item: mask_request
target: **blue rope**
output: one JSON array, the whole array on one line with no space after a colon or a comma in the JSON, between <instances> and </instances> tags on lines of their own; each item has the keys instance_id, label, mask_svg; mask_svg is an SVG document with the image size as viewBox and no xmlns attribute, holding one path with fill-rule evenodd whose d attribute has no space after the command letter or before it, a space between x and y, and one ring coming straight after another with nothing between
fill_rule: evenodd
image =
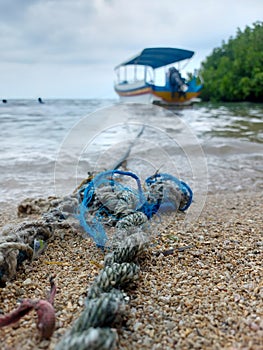
<instances>
[{"instance_id":1,"label":"blue rope","mask_svg":"<svg viewBox=\"0 0 263 350\"><path fill-rule=\"evenodd\" d=\"M93 220L92 224L94 224L92 226L87 224L87 222L85 216L87 209L83 204L82 202L79 207L79 215L76 216L79 220L80 224L84 229L89 236L93 239L97 246L98 247L103 248L105 245L108 239L106 234L101 224L97 221Z\"/></svg>"},{"instance_id":2,"label":"blue rope","mask_svg":"<svg viewBox=\"0 0 263 350\"><path fill-rule=\"evenodd\" d=\"M94 183L92 180L85 189L84 191L82 204L86 207L88 206L88 205L91 201L95 192Z\"/></svg>"},{"instance_id":3,"label":"blue rope","mask_svg":"<svg viewBox=\"0 0 263 350\"><path fill-rule=\"evenodd\" d=\"M102 185L111 185L114 193L115 189L119 191L125 190L135 194L138 199L138 203L134 211L139 211L144 213L149 221L161 208L161 211L173 210L177 209L174 203L170 202L163 197L159 198L154 202L148 202L143 191L140 179L137 175L131 172L118 170L114 169L100 173L88 183L83 191L83 187L79 190L79 194L83 192L83 198L79 206L79 212L77 216L81 225L90 237L93 239L97 246L103 249L108 239L102 223L105 217L110 217L116 221L120 219L112 214L105 203L98 209L91 221L91 223L87 223L86 217L87 213L90 209L96 193L96 188L98 188ZM191 205L193 194L189 186L172 175L164 173L159 173L149 177L145 181L146 185L149 186L159 181L161 183L167 181L171 181L177 185L184 195L186 195L188 199L183 208L179 208L180 211L184 211ZM113 179L115 175L127 176L135 179L137 186L137 191L135 191Z\"/></svg>"},{"instance_id":4,"label":"blue rope","mask_svg":"<svg viewBox=\"0 0 263 350\"><path fill-rule=\"evenodd\" d=\"M145 196L144 195L139 177L135 174L131 172L127 171L115 170L108 170L110 171L103 172L97 175L93 180L96 187L96 182L100 180L101 177L105 177L111 175L112 178L115 174L117 174L122 175L134 178L136 180L138 189L139 199L140 203L143 204L146 200ZM111 181L113 181L112 179ZM115 182L114 183L115 185Z\"/></svg>"},{"instance_id":5,"label":"blue rope","mask_svg":"<svg viewBox=\"0 0 263 350\"><path fill-rule=\"evenodd\" d=\"M108 171L102 172L89 182L83 193L83 198L82 202L79 207L79 214L76 216L79 220L81 225L88 234L94 241L98 247L104 247L108 239L108 238L101 222L102 215L100 213L104 211L109 217L111 215L107 210L106 206L102 206L96 214L96 218L93 217L92 224L88 224L85 217L87 211L89 206L94 198L95 190L97 188L103 184L109 184L114 187L115 186L122 189L126 189L134 193L131 189L127 188L113 180L114 175L119 175L131 177L136 180L137 185L138 189L138 194L139 202L136 207L141 207L146 201L142 188L140 180L138 176L131 172L124 171L118 170L110 170ZM111 175L111 179L107 178ZM111 216L116 219L113 215Z\"/></svg>"},{"instance_id":6,"label":"blue rope","mask_svg":"<svg viewBox=\"0 0 263 350\"><path fill-rule=\"evenodd\" d=\"M180 181L182 185L182 186L181 190L186 194L190 197L189 198L186 204L183 208L179 208L180 211L184 211L188 209L192 202L193 198L193 193L191 189L185 182L181 181Z\"/></svg>"},{"instance_id":7,"label":"blue rope","mask_svg":"<svg viewBox=\"0 0 263 350\"><path fill-rule=\"evenodd\" d=\"M145 181L148 186L157 182L157 180L160 180L161 182L166 181L171 181L175 183L183 193L184 194L188 196L188 200L186 204L181 208L177 208L181 211L184 211L189 208L192 202L193 198L193 193L191 189L186 183L171 175L166 173L158 173L154 175L149 177L145 180ZM172 203L166 203L164 204L169 206Z\"/></svg>"},{"instance_id":8,"label":"blue rope","mask_svg":"<svg viewBox=\"0 0 263 350\"><path fill-rule=\"evenodd\" d=\"M162 200L160 199L158 199L156 203L148 203L147 201L143 204L141 208L138 209L138 211L140 211L144 213L147 217L149 221L152 217L154 215L157 213L161 205Z\"/></svg>"}]
</instances>

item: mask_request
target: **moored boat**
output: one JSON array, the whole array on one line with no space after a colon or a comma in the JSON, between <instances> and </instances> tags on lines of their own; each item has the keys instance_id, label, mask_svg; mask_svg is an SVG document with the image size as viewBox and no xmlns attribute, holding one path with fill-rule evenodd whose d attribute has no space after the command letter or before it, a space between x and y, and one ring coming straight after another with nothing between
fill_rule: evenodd
<instances>
[{"instance_id":1,"label":"moored boat","mask_svg":"<svg viewBox=\"0 0 263 350\"><path fill-rule=\"evenodd\" d=\"M147 48L134 57L122 63L115 67L117 79L114 85L114 89L119 96L121 101L128 102L140 102L171 105L186 105L198 101L198 97L202 89L202 85L197 83L197 77L193 76L191 80L187 81L181 76L179 63L190 58L194 55L193 51L186 50L175 48L166 48ZM156 73L159 68L165 68L164 84L156 84ZM173 66L177 63L177 67Z\"/></svg>"}]
</instances>

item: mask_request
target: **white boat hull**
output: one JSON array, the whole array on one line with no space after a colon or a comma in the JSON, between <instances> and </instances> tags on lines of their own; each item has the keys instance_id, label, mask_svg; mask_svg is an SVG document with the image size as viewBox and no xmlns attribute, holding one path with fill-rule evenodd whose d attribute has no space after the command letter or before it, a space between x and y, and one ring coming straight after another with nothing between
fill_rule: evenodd
<instances>
[{"instance_id":1,"label":"white boat hull","mask_svg":"<svg viewBox=\"0 0 263 350\"><path fill-rule=\"evenodd\" d=\"M147 84L143 80L139 80L131 83L125 83L125 82L117 84L116 83L114 87L116 92L119 96L120 97L120 101L124 102L139 103L152 103L153 97L152 92L151 85Z\"/></svg>"},{"instance_id":2,"label":"white boat hull","mask_svg":"<svg viewBox=\"0 0 263 350\"><path fill-rule=\"evenodd\" d=\"M152 103L153 99L153 95L151 93L147 93L147 94L138 95L130 96L119 96L120 101L123 102L128 103L126 102L135 103Z\"/></svg>"}]
</instances>

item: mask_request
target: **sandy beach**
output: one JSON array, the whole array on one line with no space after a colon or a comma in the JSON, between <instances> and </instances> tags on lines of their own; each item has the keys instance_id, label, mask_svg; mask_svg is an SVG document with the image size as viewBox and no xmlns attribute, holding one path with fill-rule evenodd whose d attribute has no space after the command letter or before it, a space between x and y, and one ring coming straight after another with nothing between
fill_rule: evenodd
<instances>
[{"instance_id":1,"label":"sandy beach","mask_svg":"<svg viewBox=\"0 0 263 350\"><path fill-rule=\"evenodd\" d=\"M125 291L131 298L123 321L117 330L118 342L117 349L198 349L259 350L263 348L263 324L262 213L263 192L255 193L247 192L227 192L208 195L200 217L192 224L185 224L185 214L180 213L163 216L162 221L157 237L153 237L152 243L144 258L140 259L140 278ZM49 287L49 276L54 275L58 290L55 297L56 329L51 339L40 341L36 324L36 315L34 310L14 325L0 329L1 349L5 350L18 349L53 349L66 331L83 310L87 291L103 264L104 255L94 244L90 238L84 237L83 232L73 227L57 230L49 242L47 249L38 257L32 261L25 261L12 281L7 282L6 287L1 289L0 297L1 313L5 314L18 306L18 300L25 298L45 298ZM39 215L29 215L18 219L16 207L2 206L0 215L1 225L35 219ZM195 201L192 206L199 206Z\"/></svg>"}]
</instances>

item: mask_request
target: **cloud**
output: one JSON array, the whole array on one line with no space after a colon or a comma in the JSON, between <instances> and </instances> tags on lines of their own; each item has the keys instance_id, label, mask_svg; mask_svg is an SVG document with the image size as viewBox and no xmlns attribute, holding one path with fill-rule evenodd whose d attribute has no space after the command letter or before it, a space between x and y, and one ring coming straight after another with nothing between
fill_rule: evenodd
<instances>
[{"instance_id":1,"label":"cloud","mask_svg":"<svg viewBox=\"0 0 263 350\"><path fill-rule=\"evenodd\" d=\"M74 52L76 56L83 50L83 43L80 43L80 39L87 31L89 24L89 20L94 14L95 9L92 1L63 1L59 0L35 1L29 1L26 6L21 6L21 1L17 0L13 8L13 14L11 17L9 6L1 9L6 11L7 15L1 22L1 30L4 34L0 39L1 47L5 47L6 51L1 50L1 60L13 61L15 59L22 62L43 61L58 61L63 62L68 60L68 55L71 56ZM88 30L90 36L93 32Z\"/></svg>"},{"instance_id":2,"label":"cloud","mask_svg":"<svg viewBox=\"0 0 263 350\"><path fill-rule=\"evenodd\" d=\"M7 2L0 7L2 15L1 30L4 35L1 38L1 47L6 49L1 51L1 60L18 60L31 63L33 61L76 63L92 63L95 59L105 63L110 57L117 58L121 52L133 52L146 46L176 46L188 48L209 48L223 40L232 31L237 27L232 15L240 12L240 2L228 0L226 9L226 2L208 1L198 2L190 0L183 2L171 0L161 1L143 0L136 0L129 2L122 0L109 1L97 0L50 0L44 1L40 0L24 2L19 0Z\"/></svg>"}]
</instances>

